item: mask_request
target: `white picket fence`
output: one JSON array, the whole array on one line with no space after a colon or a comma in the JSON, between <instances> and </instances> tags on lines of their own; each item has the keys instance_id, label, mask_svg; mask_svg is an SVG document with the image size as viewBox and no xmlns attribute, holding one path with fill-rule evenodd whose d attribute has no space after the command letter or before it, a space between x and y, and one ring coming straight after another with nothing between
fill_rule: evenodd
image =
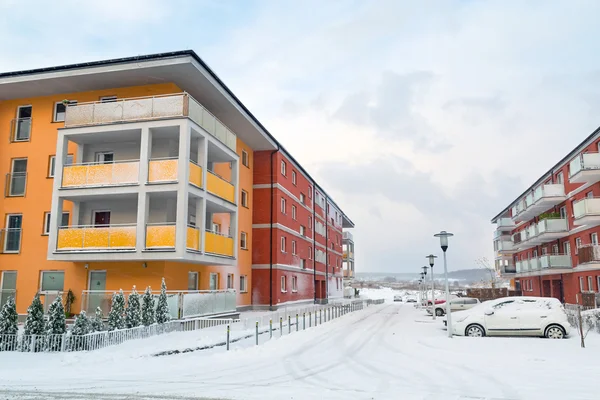
<instances>
[{"instance_id":1,"label":"white picket fence","mask_svg":"<svg viewBox=\"0 0 600 400\"><path fill-rule=\"evenodd\" d=\"M132 340L146 338L166 333L182 331L191 331L203 329L219 325L231 324L240 321L231 319L211 319L198 318L185 320L175 320L164 323L119 330L94 332L84 335L73 335L69 332L61 335L0 335L0 351L41 352L59 352L89 350L97 350L108 346L117 345Z\"/></svg>"}]
</instances>

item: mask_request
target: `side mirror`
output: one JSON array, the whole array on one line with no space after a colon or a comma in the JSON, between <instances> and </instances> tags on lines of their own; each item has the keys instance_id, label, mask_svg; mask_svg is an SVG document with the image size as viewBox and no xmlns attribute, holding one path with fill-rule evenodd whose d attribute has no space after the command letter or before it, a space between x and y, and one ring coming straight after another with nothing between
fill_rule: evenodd
<instances>
[{"instance_id":1,"label":"side mirror","mask_svg":"<svg viewBox=\"0 0 600 400\"><path fill-rule=\"evenodd\" d=\"M488 316L490 316L494 314L494 311L491 309L487 309L489 310L486 310L484 314Z\"/></svg>"}]
</instances>

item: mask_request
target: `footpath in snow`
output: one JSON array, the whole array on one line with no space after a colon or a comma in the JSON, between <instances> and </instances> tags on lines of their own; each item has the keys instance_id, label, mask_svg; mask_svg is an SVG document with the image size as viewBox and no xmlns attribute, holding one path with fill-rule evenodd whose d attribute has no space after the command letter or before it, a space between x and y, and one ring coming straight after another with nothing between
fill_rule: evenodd
<instances>
[{"instance_id":1,"label":"footpath in snow","mask_svg":"<svg viewBox=\"0 0 600 400\"><path fill-rule=\"evenodd\" d=\"M180 332L92 352L62 354L0 353L0 397L25 399L36 398L124 398L121 394L136 396L131 398L177 398L261 399L333 399L472 400L476 399L501 400L561 400L598 399L597 378L600 373L600 363L595 361L600 351L600 337L592 333L587 337L587 349L580 349L577 335L563 341L534 338L447 338L441 320L433 321L411 305L389 302L350 314L305 331L277 334L270 340L263 334L261 346L254 346L254 338L233 343L228 353L223 346L204 351L158 357L148 355L148 341L162 339L171 347L177 344ZM200 343L207 332L192 332ZM69 397L52 396L52 392L69 393Z\"/></svg>"}]
</instances>

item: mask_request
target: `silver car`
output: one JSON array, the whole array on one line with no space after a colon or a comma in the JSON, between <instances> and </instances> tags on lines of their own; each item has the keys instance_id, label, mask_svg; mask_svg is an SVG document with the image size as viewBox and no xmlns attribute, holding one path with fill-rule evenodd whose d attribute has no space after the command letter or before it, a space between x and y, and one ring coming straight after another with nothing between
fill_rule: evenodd
<instances>
[{"instance_id":1,"label":"silver car","mask_svg":"<svg viewBox=\"0 0 600 400\"><path fill-rule=\"evenodd\" d=\"M471 298L464 297L460 298L450 299L450 306L451 312L455 312L469 309L477 306L481 302L476 298ZM445 315L446 311L446 303L435 304L435 310L436 316L441 316ZM427 312L431 315L431 308L427 308Z\"/></svg>"}]
</instances>

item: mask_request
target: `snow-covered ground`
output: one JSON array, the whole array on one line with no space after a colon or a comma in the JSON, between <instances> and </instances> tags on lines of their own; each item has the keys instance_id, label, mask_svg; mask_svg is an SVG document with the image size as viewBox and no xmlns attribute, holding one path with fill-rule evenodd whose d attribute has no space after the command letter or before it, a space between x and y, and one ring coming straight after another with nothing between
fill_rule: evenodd
<instances>
[{"instance_id":1,"label":"snow-covered ground","mask_svg":"<svg viewBox=\"0 0 600 400\"><path fill-rule=\"evenodd\" d=\"M411 304L389 302L367 308L305 331L279 334L269 341L267 335L261 335L261 346L254 346L254 338L233 343L229 352L222 347L176 355L156 357L148 355L157 349L188 346L193 339L198 343L207 343L224 333L214 334L208 331L183 332L132 342L94 352L56 354L0 353L0 398L40 399L203 398L236 399L353 399L452 400L465 399L512 400L599 399L597 384L600 368L597 356L600 351L600 336L589 333L586 349L580 349L577 335L565 340L552 340L533 338L447 338L440 320L434 321ZM361 296L376 297L377 291L362 289ZM393 298L393 292L379 291L379 297Z\"/></svg>"}]
</instances>

